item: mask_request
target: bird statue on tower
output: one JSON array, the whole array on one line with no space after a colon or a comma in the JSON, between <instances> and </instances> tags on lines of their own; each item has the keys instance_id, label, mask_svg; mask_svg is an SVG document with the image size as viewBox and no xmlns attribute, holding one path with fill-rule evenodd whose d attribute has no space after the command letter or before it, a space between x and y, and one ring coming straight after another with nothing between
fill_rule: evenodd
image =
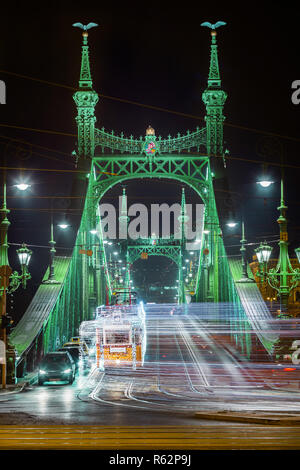
<instances>
[{"instance_id":1,"label":"bird statue on tower","mask_svg":"<svg viewBox=\"0 0 300 470\"><path fill-rule=\"evenodd\" d=\"M74 23L73 26L76 27L80 28L85 31L88 31L86 30L93 28L91 27L96 27L99 25L97 24L92 22L86 25L81 24L83 23L76 22L78 23Z\"/></svg>"},{"instance_id":2,"label":"bird statue on tower","mask_svg":"<svg viewBox=\"0 0 300 470\"><path fill-rule=\"evenodd\" d=\"M216 28L220 27L221 26L226 25L226 22L220 21L219 21L214 24L212 24L209 22L204 22L200 25L203 26L205 26L211 29L211 35L213 39L213 44L215 44L217 32L216 33Z\"/></svg>"},{"instance_id":3,"label":"bird statue on tower","mask_svg":"<svg viewBox=\"0 0 300 470\"><path fill-rule=\"evenodd\" d=\"M213 30L214 30L219 27L223 25L226 25L226 22L220 21L216 22L218 23L212 24L209 22L204 22L200 25L202 26L206 26Z\"/></svg>"}]
</instances>

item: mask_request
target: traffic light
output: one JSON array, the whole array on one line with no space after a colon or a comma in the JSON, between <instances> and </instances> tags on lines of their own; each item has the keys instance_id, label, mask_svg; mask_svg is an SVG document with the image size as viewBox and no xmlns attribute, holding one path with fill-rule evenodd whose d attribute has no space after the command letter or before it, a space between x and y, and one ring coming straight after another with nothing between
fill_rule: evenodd
<instances>
[{"instance_id":1,"label":"traffic light","mask_svg":"<svg viewBox=\"0 0 300 470\"><path fill-rule=\"evenodd\" d=\"M7 329L11 327L13 323L12 317L11 317L7 315L2 315L1 318L1 328L3 329Z\"/></svg>"}]
</instances>

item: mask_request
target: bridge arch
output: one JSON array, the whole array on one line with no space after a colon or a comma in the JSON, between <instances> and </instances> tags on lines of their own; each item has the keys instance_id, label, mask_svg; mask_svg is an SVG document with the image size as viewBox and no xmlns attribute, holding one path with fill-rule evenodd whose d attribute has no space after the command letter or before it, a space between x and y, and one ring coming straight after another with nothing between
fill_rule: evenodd
<instances>
[{"instance_id":1,"label":"bridge arch","mask_svg":"<svg viewBox=\"0 0 300 470\"><path fill-rule=\"evenodd\" d=\"M169 174L156 174L155 176L144 173L146 174L133 175L123 175L117 176L112 179L105 179L104 181L98 180L93 180L91 190L93 194L94 203L99 203L101 199L106 193L107 191L111 189L118 184L123 182L128 181L139 179L167 179L175 181L186 184L190 188L194 190L196 194L200 197L204 204L208 203L209 189L209 182L204 180L198 181L191 181L188 177Z\"/></svg>"}]
</instances>

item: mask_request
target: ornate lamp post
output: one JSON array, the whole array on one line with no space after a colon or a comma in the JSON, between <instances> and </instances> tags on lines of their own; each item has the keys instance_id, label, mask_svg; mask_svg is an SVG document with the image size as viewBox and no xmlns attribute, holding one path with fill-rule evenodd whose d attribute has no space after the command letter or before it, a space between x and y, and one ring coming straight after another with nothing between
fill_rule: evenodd
<instances>
[{"instance_id":1,"label":"ornate lamp post","mask_svg":"<svg viewBox=\"0 0 300 470\"><path fill-rule=\"evenodd\" d=\"M28 271L28 266L32 252L23 244L21 248L17 252L21 266L21 275L16 271L13 272L9 264L8 255L8 249L7 234L10 223L6 215L10 212L7 208L6 203L6 183L4 183L4 188L3 205L0 211L1 222L0 227L0 290L1 320L2 338L5 349L4 359L2 365L2 388L6 388L6 360L7 338L6 329L11 318L6 316L6 303L7 295L17 290L21 283L25 289L27 281L32 277Z\"/></svg>"},{"instance_id":2,"label":"ornate lamp post","mask_svg":"<svg viewBox=\"0 0 300 470\"><path fill-rule=\"evenodd\" d=\"M248 275L247 268L246 249L246 244L247 240L245 238L245 234L244 223L242 220L242 239L240 240L241 246L240 250L242 259L242 278L235 282L242 283L252 283L255 281L251 279L250 279Z\"/></svg>"},{"instance_id":3,"label":"ornate lamp post","mask_svg":"<svg viewBox=\"0 0 300 470\"><path fill-rule=\"evenodd\" d=\"M281 304L287 309L290 292L300 283L300 270L292 268L288 253L288 238L286 212L287 207L284 203L283 194L283 180L281 180L281 201L278 209L280 213L279 217L277 221L280 227L279 256L276 268L267 269L267 264L270 258L272 248L265 244L261 244L255 251L261 269L258 273L258 276L268 281L269 285L274 289L275 289L280 297ZM297 257L300 263L300 247L295 250Z\"/></svg>"},{"instance_id":4,"label":"ornate lamp post","mask_svg":"<svg viewBox=\"0 0 300 470\"><path fill-rule=\"evenodd\" d=\"M249 278L247 268L246 246L245 231L244 222L242 219L241 223L242 231L242 237L240 241L241 245L240 249L242 262L242 277L238 280L235 282L240 283L251 283L255 282L254 280ZM237 224L238 226L238 222L234 222L233 220L225 224L230 228L234 228Z\"/></svg>"},{"instance_id":5,"label":"ornate lamp post","mask_svg":"<svg viewBox=\"0 0 300 470\"><path fill-rule=\"evenodd\" d=\"M20 262L21 268L21 272L20 276L16 270L11 274L9 288L7 292L11 293L16 290L17 290L21 283L23 288L26 288L27 280L31 279L31 275L28 271L28 266L32 255L32 251L28 249L24 242L19 250L16 250Z\"/></svg>"},{"instance_id":6,"label":"ornate lamp post","mask_svg":"<svg viewBox=\"0 0 300 470\"><path fill-rule=\"evenodd\" d=\"M43 281L43 284L60 284L60 282L55 279L54 260L55 255L56 251L55 246L56 243L54 239L53 215L54 214L51 214L51 240L49 241L50 249L49 270L49 275L47 280ZM68 227L68 225L66 224L62 224L63 229Z\"/></svg>"}]
</instances>

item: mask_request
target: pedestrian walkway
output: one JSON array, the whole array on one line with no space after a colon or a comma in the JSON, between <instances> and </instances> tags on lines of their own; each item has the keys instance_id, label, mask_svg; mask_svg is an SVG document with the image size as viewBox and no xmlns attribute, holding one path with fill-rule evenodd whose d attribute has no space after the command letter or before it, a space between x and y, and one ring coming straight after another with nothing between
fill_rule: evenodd
<instances>
[{"instance_id":1,"label":"pedestrian walkway","mask_svg":"<svg viewBox=\"0 0 300 470\"><path fill-rule=\"evenodd\" d=\"M22 378L18 378L15 384L6 384L6 388L3 389L1 384L0 393L0 397L4 394L6 394L17 393L21 391L27 386L31 384L36 382L37 378L37 372L35 371L27 374L23 377Z\"/></svg>"},{"instance_id":2,"label":"pedestrian walkway","mask_svg":"<svg viewBox=\"0 0 300 470\"><path fill-rule=\"evenodd\" d=\"M18 323L9 336L10 341L17 351L18 358L18 362L20 362L23 354L26 354L32 344L48 321L62 288L64 280L70 264L70 258L65 256L58 256L54 257L55 275L57 282L48 284L46 282L49 276L49 266L42 281L27 309Z\"/></svg>"}]
</instances>

